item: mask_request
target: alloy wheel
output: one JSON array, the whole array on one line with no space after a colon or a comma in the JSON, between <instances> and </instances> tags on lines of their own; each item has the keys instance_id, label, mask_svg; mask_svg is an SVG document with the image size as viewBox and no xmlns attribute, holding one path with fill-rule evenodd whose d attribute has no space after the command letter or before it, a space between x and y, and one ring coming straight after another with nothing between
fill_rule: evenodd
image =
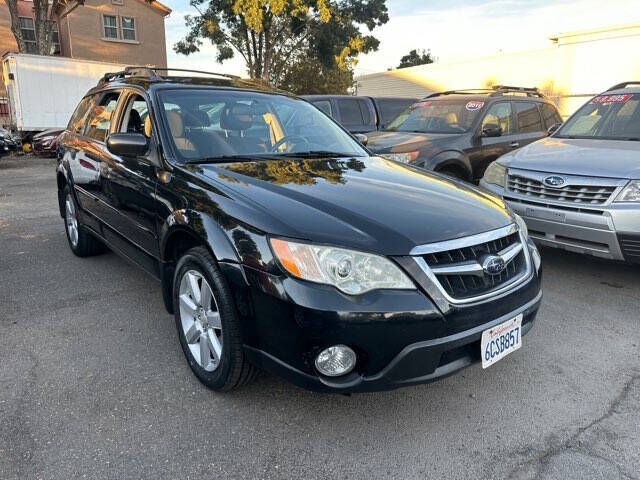
<instances>
[{"instance_id":1,"label":"alloy wheel","mask_svg":"<svg viewBox=\"0 0 640 481\"><path fill-rule=\"evenodd\" d=\"M69 239L73 247L77 246L79 238L78 223L77 219L76 214L75 206L72 199L71 194L68 194L65 201L65 221Z\"/></svg>"},{"instance_id":2,"label":"alloy wheel","mask_svg":"<svg viewBox=\"0 0 640 481\"><path fill-rule=\"evenodd\" d=\"M222 328L220 314L214 294L209 284L202 274L194 270L186 271L180 280L179 295L179 301L180 317L184 334L191 353L200 367L209 372L214 371L220 366L222 351Z\"/></svg>"}]
</instances>

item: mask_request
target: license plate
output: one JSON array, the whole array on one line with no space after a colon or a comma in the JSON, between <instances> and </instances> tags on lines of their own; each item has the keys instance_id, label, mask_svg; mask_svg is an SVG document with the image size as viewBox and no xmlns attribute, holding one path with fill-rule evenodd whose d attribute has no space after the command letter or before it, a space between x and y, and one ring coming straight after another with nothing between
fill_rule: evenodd
<instances>
[{"instance_id":1,"label":"license plate","mask_svg":"<svg viewBox=\"0 0 640 481\"><path fill-rule=\"evenodd\" d=\"M526 214L528 217L532 217L544 220L548 220L558 222L566 222L566 214L564 213L550 211L528 207L526 209Z\"/></svg>"},{"instance_id":2,"label":"license plate","mask_svg":"<svg viewBox=\"0 0 640 481\"><path fill-rule=\"evenodd\" d=\"M521 326L523 315L519 315L509 320L482 332L481 347L482 365L483 369L492 365L509 354L515 351L521 347L521 341L522 331Z\"/></svg>"}]
</instances>

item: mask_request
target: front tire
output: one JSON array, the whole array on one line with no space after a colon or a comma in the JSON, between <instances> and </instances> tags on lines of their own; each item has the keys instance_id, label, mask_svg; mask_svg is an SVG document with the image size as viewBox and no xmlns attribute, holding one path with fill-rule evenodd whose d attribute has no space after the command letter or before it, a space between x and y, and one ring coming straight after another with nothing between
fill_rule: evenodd
<instances>
[{"instance_id":1,"label":"front tire","mask_svg":"<svg viewBox=\"0 0 640 481\"><path fill-rule=\"evenodd\" d=\"M243 351L239 317L235 307L232 293L209 251L203 247L189 249L178 261L173 282L173 299L175 322L181 346L191 368L200 381L212 390L222 392L234 390L252 381L255 377L257 370L246 359Z\"/></svg>"},{"instance_id":2,"label":"front tire","mask_svg":"<svg viewBox=\"0 0 640 481\"><path fill-rule=\"evenodd\" d=\"M70 249L77 257L84 257L96 255L104 252L104 245L96 238L88 232L87 228L83 226L79 219L77 206L68 184L64 190L63 194L64 204L64 210L65 230Z\"/></svg>"}]
</instances>

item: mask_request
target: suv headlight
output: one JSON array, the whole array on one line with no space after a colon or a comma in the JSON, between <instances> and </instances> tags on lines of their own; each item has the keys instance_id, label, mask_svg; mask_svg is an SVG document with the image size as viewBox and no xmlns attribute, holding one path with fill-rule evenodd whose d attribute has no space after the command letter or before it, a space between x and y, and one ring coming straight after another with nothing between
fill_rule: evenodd
<instances>
[{"instance_id":1,"label":"suv headlight","mask_svg":"<svg viewBox=\"0 0 640 481\"><path fill-rule=\"evenodd\" d=\"M413 152L400 153L396 153L378 154L383 158L403 163L409 163L415 160L419 156L419 151L411 151Z\"/></svg>"},{"instance_id":2,"label":"suv headlight","mask_svg":"<svg viewBox=\"0 0 640 481\"><path fill-rule=\"evenodd\" d=\"M500 164L496 161L495 161L489 165L484 174L483 179L487 183L503 187L505 186L506 167Z\"/></svg>"},{"instance_id":3,"label":"suv headlight","mask_svg":"<svg viewBox=\"0 0 640 481\"><path fill-rule=\"evenodd\" d=\"M640 180L634 180L629 182L616 198L614 202L640 202Z\"/></svg>"},{"instance_id":4,"label":"suv headlight","mask_svg":"<svg viewBox=\"0 0 640 481\"><path fill-rule=\"evenodd\" d=\"M375 255L341 248L299 243L272 238L270 242L276 256L285 270L293 276L305 280L334 286L341 291L351 295L360 294L376 289L415 289L413 282L391 261L383 257Z\"/></svg>"}]
</instances>

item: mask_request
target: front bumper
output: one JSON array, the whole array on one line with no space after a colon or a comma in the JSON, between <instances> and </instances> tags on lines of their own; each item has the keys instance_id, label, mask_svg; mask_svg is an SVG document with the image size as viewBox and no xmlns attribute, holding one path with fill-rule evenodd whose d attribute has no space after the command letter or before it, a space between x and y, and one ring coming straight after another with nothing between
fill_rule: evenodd
<instances>
[{"instance_id":1,"label":"front bumper","mask_svg":"<svg viewBox=\"0 0 640 481\"><path fill-rule=\"evenodd\" d=\"M247 280L246 297L238 311L248 312L242 322L245 353L254 365L305 388L316 391L349 393L388 390L410 385L430 382L449 375L480 360L480 338L484 330L523 313L523 334L531 329L541 300L540 277L536 272L515 290L499 298L468 306L457 306L445 314L421 291L373 291L356 298L342 294L332 287L309 283L283 276L275 276L244 266L243 278ZM358 359L355 370L345 376L330 378L320 375L314 367L315 356L323 349L334 344L346 344L356 352Z\"/></svg>"},{"instance_id":2,"label":"front bumper","mask_svg":"<svg viewBox=\"0 0 640 481\"><path fill-rule=\"evenodd\" d=\"M497 185L489 184L482 180L480 186L499 196L518 214L523 217L529 230L529 236L538 244L603 258L634 263L640 262L640 206L629 203L607 203L600 205L568 205L547 203L536 198L530 199L508 191Z\"/></svg>"}]
</instances>

